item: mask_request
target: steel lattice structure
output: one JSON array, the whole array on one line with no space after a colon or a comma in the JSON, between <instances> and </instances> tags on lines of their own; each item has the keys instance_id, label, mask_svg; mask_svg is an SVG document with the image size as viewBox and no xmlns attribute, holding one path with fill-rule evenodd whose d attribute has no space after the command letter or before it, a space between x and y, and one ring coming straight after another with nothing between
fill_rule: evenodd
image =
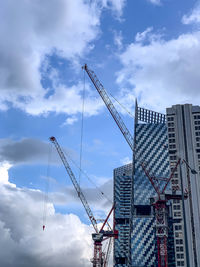
<instances>
[{"instance_id":1,"label":"steel lattice structure","mask_svg":"<svg viewBox=\"0 0 200 267\"><path fill-rule=\"evenodd\" d=\"M96 232L92 234L92 238L94 242L94 255L92 260L91 261L93 265L93 267L105 267L107 266L107 262L105 256L105 255L102 251L102 242L110 238L115 237L113 238L118 238L118 233L115 229L115 223L113 223L113 231L112 229L109 231L105 231L104 228L107 223L110 216L114 209L114 204L111 209L100 230L98 230L97 223L97 222L84 195L67 160L62 150L55 137L50 137L50 141L54 144L57 151L69 176L81 201L92 224L95 231Z\"/></svg>"},{"instance_id":2,"label":"steel lattice structure","mask_svg":"<svg viewBox=\"0 0 200 267\"><path fill-rule=\"evenodd\" d=\"M160 178L153 176L151 176L144 163L141 164L142 167L145 173L155 190L158 196L154 198L152 205L153 205L155 209L156 227L157 248L158 266L159 267L168 267L168 254L167 249L168 227L168 211L167 204L168 200L173 199L180 199L182 198L181 194L167 194L165 193L166 189L176 170L181 161L181 159L179 159L173 169L169 178ZM186 199L187 195L187 194L183 195ZM162 183L159 182L162 181Z\"/></svg>"}]
</instances>

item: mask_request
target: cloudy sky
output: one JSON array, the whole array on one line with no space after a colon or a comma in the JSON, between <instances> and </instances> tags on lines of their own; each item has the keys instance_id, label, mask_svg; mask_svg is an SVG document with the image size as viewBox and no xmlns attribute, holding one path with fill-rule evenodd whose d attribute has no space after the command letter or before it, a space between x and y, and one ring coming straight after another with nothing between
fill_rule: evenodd
<instances>
[{"instance_id":1,"label":"cloudy sky","mask_svg":"<svg viewBox=\"0 0 200 267\"><path fill-rule=\"evenodd\" d=\"M0 117L1 128L0 139L0 266L5 267L52 267L91 266L89 261L92 256L92 247L91 234L93 230L68 176L48 138L54 135L66 153L73 170L96 217L104 219L111 206L113 169L129 162L131 158L130 149L81 66L86 63L97 75L107 91L132 113L134 113L134 103L136 96L140 106L160 112L165 112L165 108L178 103L200 104L200 2L195 0L42 0L0 0ZM131 133L133 133L133 118L112 98ZM80 166L80 151L82 151L81 167L87 176L80 174L76 166ZM44 222L47 229L41 231ZM106 197L102 197L102 191Z\"/></svg>"}]
</instances>

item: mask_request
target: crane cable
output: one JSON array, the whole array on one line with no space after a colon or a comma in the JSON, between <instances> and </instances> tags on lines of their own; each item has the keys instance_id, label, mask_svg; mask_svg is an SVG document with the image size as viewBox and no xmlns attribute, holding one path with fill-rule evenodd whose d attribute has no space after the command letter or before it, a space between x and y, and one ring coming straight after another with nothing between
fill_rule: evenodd
<instances>
[{"instance_id":1,"label":"crane cable","mask_svg":"<svg viewBox=\"0 0 200 267\"><path fill-rule=\"evenodd\" d=\"M79 185L80 187L81 179L81 175L82 171L81 173L82 165L82 155L83 139L83 134L84 118L85 102L85 70L83 76L84 84L83 89L82 102L82 106L81 121L81 129L80 144L80 152L79 167Z\"/></svg>"},{"instance_id":2,"label":"crane cable","mask_svg":"<svg viewBox=\"0 0 200 267\"><path fill-rule=\"evenodd\" d=\"M79 168L78 166L79 172L79 187L81 187L80 182L81 184L81 174L84 174L93 185L100 191L101 195L105 196L108 201L112 203L112 201L107 197L105 195L95 184L88 176L87 174L82 171L82 153L83 147L83 134L84 120L85 104L85 72L83 69L84 74L83 75L83 82L84 86L83 87L82 101L82 105L81 122L81 128L80 145L80 151ZM75 161L74 163L72 159L71 160L74 164L76 167Z\"/></svg>"},{"instance_id":3,"label":"crane cable","mask_svg":"<svg viewBox=\"0 0 200 267\"><path fill-rule=\"evenodd\" d=\"M102 191L100 189L87 174L81 169L80 168L78 165L67 152L63 147L62 149L65 153L68 159L70 159L70 160L79 171L89 180L91 184L93 184L96 189L100 192L100 194L106 198L108 202L110 202L112 205L113 203L106 194Z\"/></svg>"},{"instance_id":4,"label":"crane cable","mask_svg":"<svg viewBox=\"0 0 200 267\"><path fill-rule=\"evenodd\" d=\"M43 214L43 231L44 231L46 226L47 210L47 206L49 191L49 187L50 175L49 177L50 171L50 165L52 150L52 144L50 144L48 154L48 160L47 169L46 180L44 196Z\"/></svg>"},{"instance_id":5,"label":"crane cable","mask_svg":"<svg viewBox=\"0 0 200 267\"><path fill-rule=\"evenodd\" d=\"M132 118L135 118L135 116L123 105L110 93L109 93L112 98L126 111Z\"/></svg>"}]
</instances>

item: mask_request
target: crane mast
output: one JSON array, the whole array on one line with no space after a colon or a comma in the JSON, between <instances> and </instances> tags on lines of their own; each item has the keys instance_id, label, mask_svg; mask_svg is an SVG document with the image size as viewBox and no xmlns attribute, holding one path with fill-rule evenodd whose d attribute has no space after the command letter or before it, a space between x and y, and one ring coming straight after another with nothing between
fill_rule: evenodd
<instances>
[{"instance_id":1,"label":"crane mast","mask_svg":"<svg viewBox=\"0 0 200 267\"><path fill-rule=\"evenodd\" d=\"M87 64L85 64L82 68L86 71L88 75L98 92L108 109L119 128L126 140L131 149L134 150L134 146L133 137L127 128L118 112L110 99L105 89L99 80L94 72L95 71L89 70Z\"/></svg>"},{"instance_id":2,"label":"crane mast","mask_svg":"<svg viewBox=\"0 0 200 267\"><path fill-rule=\"evenodd\" d=\"M167 247L168 231L168 211L167 204L168 200L173 199L182 199L182 195L180 194L166 194L165 191L177 168L180 163L180 158L173 169L169 178L160 178L153 176L151 176L144 163L141 164L142 167L145 173L155 190L157 194L157 198L156 196L152 204L155 210L156 228L157 247L158 267L168 267L168 251ZM162 188L160 183L158 182L160 181L164 182L164 187ZM187 198L187 194L185 194L183 198Z\"/></svg>"}]
</instances>

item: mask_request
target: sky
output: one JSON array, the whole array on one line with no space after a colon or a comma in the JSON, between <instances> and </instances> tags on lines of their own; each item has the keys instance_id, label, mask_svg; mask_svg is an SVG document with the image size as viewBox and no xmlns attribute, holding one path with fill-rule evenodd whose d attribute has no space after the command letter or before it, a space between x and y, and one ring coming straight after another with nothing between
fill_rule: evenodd
<instances>
[{"instance_id":1,"label":"sky","mask_svg":"<svg viewBox=\"0 0 200 267\"><path fill-rule=\"evenodd\" d=\"M49 136L55 136L65 152L74 173L96 218L100 219L105 218L112 205L113 169L131 162L132 152L116 125L88 77L81 67L86 63L90 69L94 71L110 95L112 100L132 135L134 118L121 107L123 106L133 115L136 97L139 106L159 112L165 113L165 109L174 104L191 103L195 105L200 103L200 2L195 0L50 0L5 0L0 0L0 122L1 126L0 137L0 245L0 267L25 267L30 266L52 267L91 266L90 260L93 247L91 236L93 230L85 211L55 150L49 141ZM80 166L87 176L80 173L76 166ZM41 230L44 223L46 226L45 231ZM106 197L102 197L102 191Z\"/></svg>"}]
</instances>

